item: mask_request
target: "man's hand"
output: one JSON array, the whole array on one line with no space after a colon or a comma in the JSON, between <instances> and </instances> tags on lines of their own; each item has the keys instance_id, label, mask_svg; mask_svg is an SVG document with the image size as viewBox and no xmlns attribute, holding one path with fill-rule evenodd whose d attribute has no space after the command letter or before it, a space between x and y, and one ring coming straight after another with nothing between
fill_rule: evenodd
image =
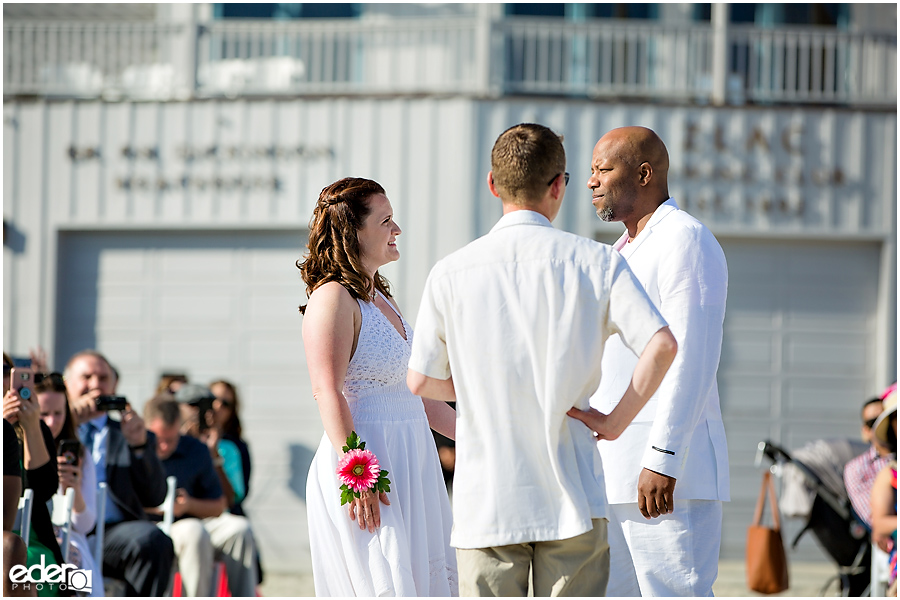
<instances>
[{"instance_id":1,"label":"man's hand","mask_svg":"<svg viewBox=\"0 0 900 600\"><path fill-rule=\"evenodd\" d=\"M193 498L188 494L184 488L178 488L176 491L176 495L174 503L173 513L175 518L179 518L187 514L191 514L191 505Z\"/></svg>"},{"instance_id":2,"label":"man's hand","mask_svg":"<svg viewBox=\"0 0 900 600\"><path fill-rule=\"evenodd\" d=\"M100 394L100 390L93 390L77 398L70 399L70 408L74 420L76 429L78 425L86 423L104 414L96 409L96 399Z\"/></svg>"},{"instance_id":3,"label":"man's hand","mask_svg":"<svg viewBox=\"0 0 900 600\"><path fill-rule=\"evenodd\" d=\"M38 347L29 351L29 355L31 360L31 367L34 372L39 373L48 373L50 372L48 359L46 351L39 345Z\"/></svg>"},{"instance_id":4,"label":"man's hand","mask_svg":"<svg viewBox=\"0 0 900 600\"><path fill-rule=\"evenodd\" d=\"M121 431L127 442L130 447L137 447L146 445L147 441L147 431L145 427L143 419L129 407L123 413L121 424Z\"/></svg>"},{"instance_id":5,"label":"man's hand","mask_svg":"<svg viewBox=\"0 0 900 600\"><path fill-rule=\"evenodd\" d=\"M674 491L677 479L644 468L641 472L638 483L638 503L640 512L647 519L656 518L664 514L671 514L674 510Z\"/></svg>"}]
</instances>

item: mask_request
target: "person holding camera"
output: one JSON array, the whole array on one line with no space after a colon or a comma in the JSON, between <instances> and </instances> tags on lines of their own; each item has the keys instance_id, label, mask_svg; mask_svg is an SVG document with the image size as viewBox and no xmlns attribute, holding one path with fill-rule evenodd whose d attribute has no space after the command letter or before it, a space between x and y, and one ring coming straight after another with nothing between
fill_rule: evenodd
<instances>
[{"instance_id":1,"label":"person holding camera","mask_svg":"<svg viewBox=\"0 0 900 600\"><path fill-rule=\"evenodd\" d=\"M96 474L94 465L86 449L79 441L68 404L68 399L62 375L58 373L49 373L34 387L40 409L41 418L50 430L56 444L59 479L58 495L64 495L70 487L74 490L74 502L70 525L69 542L71 549L68 562L93 573L93 581L102 582L102 574L92 554L86 538L96 523ZM103 585L96 584L89 595L93 597L104 597Z\"/></svg>"},{"instance_id":2,"label":"person holding camera","mask_svg":"<svg viewBox=\"0 0 900 600\"><path fill-rule=\"evenodd\" d=\"M143 508L159 506L165 499L167 489L165 472L156 454L156 439L144 426L144 421L125 404L120 421L111 420L106 411L112 407L121 408L116 404L107 404L105 396L115 395L117 374L107 359L95 350L84 350L72 356L65 367L64 376L71 412L79 424L79 434L90 454L95 467L98 483L105 481L108 486L103 566L103 574L125 580L127 596L163 596L168 588L174 556L172 540L147 518Z\"/></svg>"},{"instance_id":3,"label":"person holding camera","mask_svg":"<svg viewBox=\"0 0 900 600\"><path fill-rule=\"evenodd\" d=\"M34 394L33 374L29 368L12 367L10 387L4 392L3 407L3 418L14 426L22 459L22 490L32 488L34 495L31 519L31 534L28 546L28 566L38 564L43 556L45 563L62 564L63 557L56 539L47 505L57 490L58 476L55 449L51 432L41 419L39 406ZM46 585L39 595L56 595L56 591Z\"/></svg>"},{"instance_id":4,"label":"person holding camera","mask_svg":"<svg viewBox=\"0 0 900 600\"><path fill-rule=\"evenodd\" d=\"M189 596L209 596L212 579L214 558L220 558L225 564L231 596L254 597L257 579L255 543L247 518L227 513L227 501L221 484L224 477L219 460L216 466L204 442L189 435L182 435L182 408L211 393L201 386L186 384L177 393L185 403L176 402L170 394L160 394L149 401L144 408L144 416L150 430L155 434L158 441L157 454L168 476L176 476L178 489L174 511L175 519L171 531L185 593Z\"/></svg>"}]
</instances>

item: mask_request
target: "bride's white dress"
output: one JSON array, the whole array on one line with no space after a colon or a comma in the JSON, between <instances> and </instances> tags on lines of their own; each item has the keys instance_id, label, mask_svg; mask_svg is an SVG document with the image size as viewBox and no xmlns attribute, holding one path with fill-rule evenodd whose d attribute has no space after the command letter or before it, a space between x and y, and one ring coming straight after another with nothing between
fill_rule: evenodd
<instances>
[{"instance_id":1,"label":"bride's white dress","mask_svg":"<svg viewBox=\"0 0 900 600\"><path fill-rule=\"evenodd\" d=\"M373 533L360 529L358 523L349 519L347 505L340 505L340 484L335 473L338 457L327 436L323 437L309 470L306 493L309 531L316 596L457 596L458 590L455 551L449 544L452 520L450 506L435 445L421 399L410 392L405 384L413 332L401 315L406 336L405 340L375 304L359 301L362 321L357 347L350 361L343 392L348 402L356 432L376 456L391 481L390 505L380 504L382 526Z\"/></svg>"}]
</instances>

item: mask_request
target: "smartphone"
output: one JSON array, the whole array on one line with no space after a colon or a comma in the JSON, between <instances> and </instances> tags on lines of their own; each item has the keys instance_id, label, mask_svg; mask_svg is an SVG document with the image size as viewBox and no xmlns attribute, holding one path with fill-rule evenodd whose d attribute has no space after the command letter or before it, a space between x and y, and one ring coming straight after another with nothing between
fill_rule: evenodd
<instances>
[{"instance_id":1,"label":"smartphone","mask_svg":"<svg viewBox=\"0 0 900 600\"><path fill-rule=\"evenodd\" d=\"M32 400L34 396L34 375L31 369L26 367L14 367L11 372L11 387L16 390L19 396L25 400Z\"/></svg>"},{"instance_id":2,"label":"smartphone","mask_svg":"<svg viewBox=\"0 0 900 600\"><path fill-rule=\"evenodd\" d=\"M126 410L127 401L126 397L122 396L108 395L99 395L96 400L96 407L98 411L109 411L113 410L122 411Z\"/></svg>"},{"instance_id":3,"label":"smartphone","mask_svg":"<svg viewBox=\"0 0 900 600\"><path fill-rule=\"evenodd\" d=\"M81 447L80 441L73 439L65 439L60 441L58 449L58 455L66 457L66 464L73 465L78 465L80 461Z\"/></svg>"}]
</instances>

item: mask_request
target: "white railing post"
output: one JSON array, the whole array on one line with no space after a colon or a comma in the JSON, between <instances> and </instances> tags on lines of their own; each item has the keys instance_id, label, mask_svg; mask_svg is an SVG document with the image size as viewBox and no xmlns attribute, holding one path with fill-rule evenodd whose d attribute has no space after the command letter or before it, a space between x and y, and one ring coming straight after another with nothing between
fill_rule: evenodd
<instances>
[{"instance_id":1,"label":"white railing post","mask_svg":"<svg viewBox=\"0 0 900 600\"><path fill-rule=\"evenodd\" d=\"M175 4L158 4L158 23L162 25L181 25L177 33L173 32L161 43L166 45L167 58L173 68L174 76L172 84L172 93L176 98L185 99L190 98L194 93L197 81L197 61L198 11L203 5L173 3Z\"/></svg>"},{"instance_id":2,"label":"white railing post","mask_svg":"<svg viewBox=\"0 0 900 600\"><path fill-rule=\"evenodd\" d=\"M503 9L501 4L482 3L478 5L475 29L475 45L474 62L476 75L475 80L475 92L491 97L498 97L502 91L493 81L494 73L502 72L503 56L503 50L495 47L493 36L495 19L499 16L498 12Z\"/></svg>"},{"instance_id":3,"label":"white railing post","mask_svg":"<svg viewBox=\"0 0 900 600\"><path fill-rule=\"evenodd\" d=\"M725 104L726 100L728 72L728 37L727 33L729 13L728 3L711 3L711 21L713 33L713 42L711 46L712 85L711 100L713 105L721 106Z\"/></svg>"}]
</instances>

